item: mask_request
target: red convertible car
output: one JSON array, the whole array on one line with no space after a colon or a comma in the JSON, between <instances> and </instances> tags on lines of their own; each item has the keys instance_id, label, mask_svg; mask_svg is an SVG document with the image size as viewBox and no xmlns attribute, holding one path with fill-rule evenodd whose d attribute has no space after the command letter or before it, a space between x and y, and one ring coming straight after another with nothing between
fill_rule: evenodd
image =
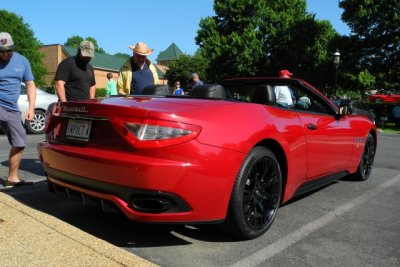
<instances>
[{"instance_id":1,"label":"red convertible car","mask_svg":"<svg viewBox=\"0 0 400 267\"><path fill-rule=\"evenodd\" d=\"M157 223L220 223L232 234L245 239L255 238L265 233L272 223L281 204L299 195L347 176L357 180L366 180L370 176L377 144L376 126L366 117L352 114L346 103L339 109L311 85L300 79L260 78L227 79L220 84L206 84L196 88L187 96L172 96L167 86L152 86L144 89L144 95L103 98L85 101L54 104L47 111L45 132L46 140L38 144L38 151L47 176L49 191L65 193L69 198L77 196L85 203L90 201L98 203L104 209L114 207L134 221ZM273 87L278 85L287 85L293 90L295 99L292 106L281 107L277 104Z\"/></svg>"},{"instance_id":2,"label":"red convertible car","mask_svg":"<svg viewBox=\"0 0 400 267\"><path fill-rule=\"evenodd\" d=\"M389 102L394 103L400 101L400 92L394 91L378 91L378 92L369 96L369 101L372 102Z\"/></svg>"}]
</instances>

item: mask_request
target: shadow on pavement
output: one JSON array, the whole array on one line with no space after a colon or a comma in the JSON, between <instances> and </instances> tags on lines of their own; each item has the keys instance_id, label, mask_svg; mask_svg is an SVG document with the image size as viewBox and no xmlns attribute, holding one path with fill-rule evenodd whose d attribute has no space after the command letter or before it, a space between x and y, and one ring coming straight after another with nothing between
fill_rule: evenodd
<instances>
[{"instance_id":1,"label":"shadow on pavement","mask_svg":"<svg viewBox=\"0 0 400 267\"><path fill-rule=\"evenodd\" d=\"M99 207L86 205L76 200L69 200L63 196L48 192L46 181L36 182L33 187L19 188L5 188L0 191L11 196L20 202L32 208L55 217L94 236L119 247L131 248L140 247L156 247L180 245L185 245L192 244L185 237L208 242L234 242L238 240L224 232L215 225L187 225L181 224L177 225L169 224L147 224L134 222L126 218L123 214L102 212ZM184 238L179 238L180 234Z\"/></svg>"},{"instance_id":2,"label":"shadow on pavement","mask_svg":"<svg viewBox=\"0 0 400 267\"><path fill-rule=\"evenodd\" d=\"M28 172L38 176L44 176L45 174L42 166L39 160L37 159L21 159L20 167L19 170ZM0 164L5 167L7 168L9 167L9 163L8 159L6 160L1 162Z\"/></svg>"}]
</instances>

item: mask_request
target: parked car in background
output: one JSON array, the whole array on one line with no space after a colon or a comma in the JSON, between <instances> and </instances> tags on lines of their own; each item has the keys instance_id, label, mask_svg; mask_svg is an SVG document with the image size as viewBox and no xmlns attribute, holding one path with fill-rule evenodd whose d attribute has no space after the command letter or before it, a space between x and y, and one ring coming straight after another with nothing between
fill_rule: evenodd
<instances>
[{"instance_id":1,"label":"parked car in background","mask_svg":"<svg viewBox=\"0 0 400 267\"><path fill-rule=\"evenodd\" d=\"M224 80L221 84L204 84L193 89L190 95L174 96L164 86L152 86L143 90L143 95L94 99L82 101L65 102L50 106L46 114L45 140L38 144L39 158L45 170L49 190L66 196L70 199L77 197L84 203L93 202L103 209L116 208L132 220L150 223L208 223L223 224L230 233L244 239L256 238L266 232L271 225L281 204L293 198L347 176L351 179L363 181L368 179L372 170L378 136L375 125L366 117L345 112L348 103L343 103L340 110L314 87L299 79L272 78L248 78ZM274 86L290 86L296 97L293 107L281 107L276 101Z\"/></svg>"},{"instance_id":2,"label":"parked car in background","mask_svg":"<svg viewBox=\"0 0 400 267\"><path fill-rule=\"evenodd\" d=\"M363 102L358 100L342 99L333 99L335 100L330 100L338 107L344 103L349 103L352 115L363 115L367 117L374 123L376 123L376 116L374 112L364 103Z\"/></svg>"},{"instance_id":3,"label":"parked car in background","mask_svg":"<svg viewBox=\"0 0 400 267\"><path fill-rule=\"evenodd\" d=\"M390 102L392 103L400 101L400 93L399 91L391 90L389 91L378 91L377 93L369 95L369 101L372 102Z\"/></svg>"},{"instance_id":4,"label":"parked car in background","mask_svg":"<svg viewBox=\"0 0 400 267\"><path fill-rule=\"evenodd\" d=\"M26 129L28 133L35 134L40 134L44 132L45 124L45 113L49 105L50 104L58 101L58 97L55 94L51 94L39 89L36 90L37 96L36 94L35 111L34 119L30 121L25 121L25 116L28 109L28 103L27 90L25 84L21 84L20 96L18 100L18 105L21 112L21 118L22 122Z\"/></svg>"}]
</instances>

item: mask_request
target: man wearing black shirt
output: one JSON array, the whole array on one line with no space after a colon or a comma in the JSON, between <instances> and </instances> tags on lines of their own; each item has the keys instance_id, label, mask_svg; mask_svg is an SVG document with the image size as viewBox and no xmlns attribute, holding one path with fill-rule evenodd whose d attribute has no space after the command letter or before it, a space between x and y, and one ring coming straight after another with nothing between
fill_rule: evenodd
<instances>
[{"instance_id":1,"label":"man wearing black shirt","mask_svg":"<svg viewBox=\"0 0 400 267\"><path fill-rule=\"evenodd\" d=\"M85 100L95 98L96 83L93 68L91 64L88 64L94 55L94 45L89 41L86 40L81 42L76 55L63 60L59 65L56 72L55 81L56 79L55 87L58 97L61 102L70 101Z\"/></svg>"}]
</instances>

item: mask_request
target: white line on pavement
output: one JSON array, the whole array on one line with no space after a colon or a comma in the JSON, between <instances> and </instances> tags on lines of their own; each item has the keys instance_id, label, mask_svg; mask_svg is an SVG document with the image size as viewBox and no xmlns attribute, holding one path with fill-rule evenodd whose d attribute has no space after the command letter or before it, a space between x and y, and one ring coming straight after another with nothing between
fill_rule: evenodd
<instances>
[{"instance_id":1,"label":"white line on pavement","mask_svg":"<svg viewBox=\"0 0 400 267\"><path fill-rule=\"evenodd\" d=\"M394 184L400 182L400 174L390 180L368 191L351 201L341 206L321 217L305 225L294 232L285 236L251 255L233 264L234 267L256 266L264 262L270 258L286 249L304 238L310 234L325 226L335 220L339 216L340 216L370 199L375 195L384 190L390 187Z\"/></svg>"}]
</instances>

